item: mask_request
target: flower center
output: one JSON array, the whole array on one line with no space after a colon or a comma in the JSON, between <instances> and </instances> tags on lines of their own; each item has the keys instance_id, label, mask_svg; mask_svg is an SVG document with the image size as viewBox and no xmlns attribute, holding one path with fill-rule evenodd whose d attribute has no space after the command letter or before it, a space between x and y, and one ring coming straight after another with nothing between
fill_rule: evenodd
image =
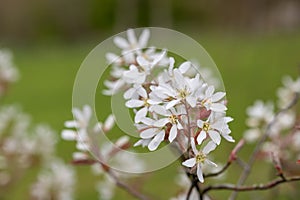
<instances>
[{"instance_id":1,"label":"flower center","mask_svg":"<svg viewBox=\"0 0 300 200\"><path fill-rule=\"evenodd\" d=\"M198 152L200 153L196 155L196 162L199 163L204 163L205 159L206 161L206 155L202 152Z\"/></svg>"},{"instance_id":2,"label":"flower center","mask_svg":"<svg viewBox=\"0 0 300 200\"><path fill-rule=\"evenodd\" d=\"M148 98L142 98L143 103L144 101L144 106L147 107L151 106L150 105L148 102Z\"/></svg>"},{"instance_id":3,"label":"flower center","mask_svg":"<svg viewBox=\"0 0 300 200\"><path fill-rule=\"evenodd\" d=\"M203 129L206 133L209 129L210 131L210 124L206 122L204 122L202 130Z\"/></svg>"},{"instance_id":4,"label":"flower center","mask_svg":"<svg viewBox=\"0 0 300 200\"><path fill-rule=\"evenodd\" d=\"M180 90L178 91L179 95L179 97L182 97L180 98L185 99L189 94L189 92L185 89Z\"/></svg>"},{"instance_id":5,"label":"flower center","mask_svg":"<svg viewBox=\"0 0 300 200\"><path fill-rule=\"evenodd\" d=\"M172 115L168 117L170 122L173 124L177 124L178 117L176 115Z\"/></svg>"}]
</instances>

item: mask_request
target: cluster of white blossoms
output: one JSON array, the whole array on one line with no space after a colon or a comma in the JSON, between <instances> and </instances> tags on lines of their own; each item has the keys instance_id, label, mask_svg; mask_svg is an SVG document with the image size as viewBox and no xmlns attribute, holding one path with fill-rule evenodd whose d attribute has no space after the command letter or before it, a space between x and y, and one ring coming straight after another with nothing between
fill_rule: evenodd
<instances>
[{"instance_id":1,"label":"cluster of white blossoms","mask_svg":"<svg viewBox=\"0 0 300 200\"><path fill-rule=\"evenodd\" d=\"M31 199L36 200L50 200L54 199L61 200L70 200L74 199L73 195L74 191L75 181L75 173L73 169L69 166L64 164L61 160L53 160L47 167L43 168L39 175L38 174L37 180L32 186L30 195Z\"/></svg>"},{"instance_id":2,"label":"cluster of white blossoms","mask_svg":"<svg viewBox=\"0 0 300 200\"><path fill-rule=\"evenodd\" d=\"M268 140L263 144L262 152L269 156L270 153L275 154L284 160L292 156L293 153L296 154L298 160L300 157L299 145L300 143L300 133L299 129L295 128L298 122L297 121L297 107L293 108L281 113L275 118L276 112L275 105L271 102L264 103L263 101L257 100L253 106L248 107L247 112L248 117L246 123L249 129L244 132L244 139L250 143L257 142L266 131L270 123L272 123L268 135ZM296 96L300 94L300 77L294 81L291 77L284 77L282 81L284 85L277 90L278 98L278 102L277 106L278 110L287 108L294 100Z\"/></svg>"},{"instance_id":3,"label":"cluster of white blossoms","mask_svg":"<svg viewBox=\"0 0 300 200\"><path fill-rule=\"evenodd\" d=\"M5 92L10 83L11 83L15 82L18 78L18 71L16 67L14 65L12 61L12 55L9 51L4 49L0 49L0 96L2 96Z\"/></svg>"},{"instance_id":4,"label":"cluster of white blossoms","mask_svg":"<svg viewBox=\"0 0 300 200\"><path fill-rule=\"evenodd\" d=\"M226 116L226 109L225 92L216 92L215 87L205 82L199 73L187 73L194 69L193 64L189 61L177 64L174 57L168 57L168 50L159 50L154 47L147 48L147 39L150 37L149 30L145 29L138 40L132 29L127 31L128 40L117 36L114 41L117 46L121 48L121 56L110 53L107 54L108 63L112 65L111 76L111 81L105 81L107 88L103 93L107 95L112 95L122 90L125 90L124 97L126 100L126 107L134 109L134 122L140 134L140 140L135 143L135 146L147 146L150 151L156 150L162 142L173 143L183 154L188 150L190 153L183 165L191 168L193 174L196 168L199 181L203 182L202 165L209 164L216 165L207 159L207 154L214 150L221 142L222 137L230 142L234 142L228 124L233 119ZM201 150L197 150L200 146Z\"/></svg>"},{"instance_id":5,"label":"cluster of white blossoms","mask_svg":"<svg viewBox=\"0 0 300 200\"><path fill-rule=\"evenodd\" d=\"M39 175L37 183L34 184L30 198L38 200L53 199L62 200L71 199L73 191L73 182L75 182L74 176L69 174L73 174L73 170L62 163L61 161L57 162L57 158L55 155L55 148L57 140L57 134L47 125L43 124L31 125L29 115L22 112L19 106L13 105L7 106L1 105L0 110L0 199L9 199L11 194L9 191L15 191L12 187L16 186L22 179L27 172L33 169L42 171L42 175ZM18 74L17 70L12 62L12 55L6 50L0 50L0 98L2 97L9 86L9 84L17 80ZM53 166L51 173L48 173L47 166Z\"/></svg>"},{"instance_id":6,"label":"cluster of white blossoms","mask_svg":"<svg viewBox=\"0 0 300 200\"><path fill-rule=\"evenodd\" d=\"M115 121L114 117L112 114L108 116L104 123L98 122L94 125L91 123L92 111L91 107L85 104L82 109L77 108L73 108L72 113L73 111L74 120L66 121L65 124L66 129L62 131L61 135L64 140L76 142L77 151L73 153L73 164L86 164L91 165L92 172L95 176L99 176L101 180L97 183L96 188L99 194L99 199L103 199L108 200L113 198L116 185L115 180L107 174L108 171L113 171L114 175L119 178L132 178L133 174L123 173L119 172L110 168L110 166L122 166L121 169L125 172L130 171L141 172L144 168L144 163L132 154L128 154L122 151L130 147L129 138L128 136L122 136L114 142L101 142L101 144L96 142L95 137L98 137L102 134L107 134L113 128Z\"/></svg>"}]
</instances>

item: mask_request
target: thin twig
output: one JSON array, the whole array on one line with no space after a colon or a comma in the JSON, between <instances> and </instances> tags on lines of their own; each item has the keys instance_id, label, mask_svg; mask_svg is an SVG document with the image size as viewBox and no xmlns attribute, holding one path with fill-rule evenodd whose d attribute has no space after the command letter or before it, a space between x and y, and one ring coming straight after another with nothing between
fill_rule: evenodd
<instances>
[{"instance_id":1,"label":"thin twig","mask_svg":"<svg viewBox=\"0 0 300 200\"><path fill-rule=\"evenodd\" d=\"M213 173L205 174L203 175L204 177L205 178L217 176L221 174L226 171L231 164L233 162L229 161L223 166L223 167L220 171Z\"/></svg>"},{"instance_id":2,"label":"thin twig","mask_svg":"<svg viewBox=\"0 0 300 200\"><path fill-rule=\"evenodd\" d=\"M254 163L259 153L264 142L266 141L270 134L272 127L277 121L278 116L287 111L291 108L298 102L299 98L299 93L295 93L295 96L291 103L285 108L284 108L277 112L272 120L267 126L265 132L260 139L255 147L254 151L252 153L246 166L247 166L243 171L236 186L238 187L244 184L250 173ZM229 199L230 200L235 200L237 196L237 191L235 190L231 195Z\"/></svg>"},{"instance_id":3,"label":"thin twig","mask_svg":"<svg viewBox=\"0 0 300 200\"><path fill-rule=\"evenodd\" d=\"M267 190L272 188L280 184L289 182L300 181L300 176L295 176L287 178L283 178L281 177L276 179L265 184L261 184L249 186L239 186L232 184L222 184L209 186L204 189L202 193L204 194L211 190L230 190L238 192L248 191L261 190Z\"/></svg>"},{"instance_id":4,"label":"thin twig","mask_svg":"<svg viewBox=\"0 0 300 200\"><path fill-rule=\"evenodd\" d=\"M134 197L138 198L136 199L144 200L148 200L150 199L133 188L131 187L127 184L123 182L110 170L106 172L108 173L108 175L113 178L117 186L118 186L130 194Z\"/></svg>"}]
</instances>

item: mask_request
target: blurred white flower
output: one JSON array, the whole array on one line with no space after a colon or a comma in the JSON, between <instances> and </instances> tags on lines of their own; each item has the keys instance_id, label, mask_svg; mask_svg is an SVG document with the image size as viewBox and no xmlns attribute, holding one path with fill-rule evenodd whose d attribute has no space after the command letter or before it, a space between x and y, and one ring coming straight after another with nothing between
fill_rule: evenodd
<instances>
[{"instance_id":1,"label":"blurred white flower","mask_svg":"<svg viewBox=\"0 0 300 200\"><path fill-rule=\"evenodd\" d=\"M0 98L6 90L7 84L14 82L18 79L19 76L18 71L14 65L12 61L12 54L8 50L0 49Z\"/></svg>"},{"instance_id":2,"label":"blurred white flower","mask_svg":"<svg viewBox=\"0 0 300 200\"><path fill-rule=\"evenodd\" d=\"M257 127L263 124L266 124L273 120L274 114L274 108L273 103L270 102L266 103L260 100L256 100L258 101L255 101L254 105L247 108L247 112L248 118L246 122L246 124L250 127Z\"/></svg>"},{"instance_id":3,"label":"blurred white flower","mask_svg":"<svg viewBox=\"0 0 300 200\"><path fill-rule=\"evenodd\" d=\"M115 190L115 183L113 179L109 176L107 174L104 178L104 180L98 182L96 186L96 190L98 191L99 196L99 200L109 200L113 198Z\"/></svg>"},{"instance_id":4,"label":"blurred white flower","mask_svg":"<svg viewBox=\"0 0 300 200\"><path fill-rule=\"evenodd\" d=\"M204 181L202 168L204 164L208 164L212 166L217 167L217 165L213 162L208 159L207 160L207 155L217 147L217 146L214 142L210 141L203 149L202 151L198 151L196 148L194 140L194 138L191 138L191 146L195 157L188 159L181 164L187 167L194 168L196 167L197 171L197 176L200 182L203 183Z\"/></svg>"},{"instance_id":5,"label":"blurred white flower","mask_svg":"<svg viewBox=\"0 0 300 200\"><path fill-rule=\"evenodd\" d=\"M287 107L292 101L295 96L296 93L300 93L300 77L299 77L294 81L291 77L287 76L286 76L282 78L283 87L280 87L277 92L278 100L278 106L281 108Z\"/></svg>"},{"instance_id":6,"label":"blurred white flower","mask_svg":"<svg viewBox=\"0 0 300 200\"><path fill-rule=\"evenodd\" d=\"M55 160L46 168L38 175L38 180L33 185L31 189L31 198L35 200L50 200L54 199L59 200L73 200L73 194L75 179L75 175L73 169L69 166L65 165L61 160Z\"/></svg>"}]
</instances>

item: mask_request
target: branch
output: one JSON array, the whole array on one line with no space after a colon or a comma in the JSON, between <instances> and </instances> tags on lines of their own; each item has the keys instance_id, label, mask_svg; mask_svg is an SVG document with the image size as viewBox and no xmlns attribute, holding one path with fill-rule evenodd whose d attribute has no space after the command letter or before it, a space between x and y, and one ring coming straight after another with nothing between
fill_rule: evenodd
<instances>
[{"instance_id":1,"label":"branch","mask_svg":"<svg viewBox=\"0 0 300 200\"><path fill-rule=\"evenodd\" d=\"M203 195L204 194L211 190L230 190L238 192L248 191L261 190L267 190L272 188L283 183L298 181L300 181L300 176L293 176L295 177L283 178L278 178L265 184L261 184L249 186L238 186L231 184L224 184L214 185L206 187L203 191Z\"/></svg>"},{"instance_id":2,"label":"branch","mask_svg":"<svg viewBox=\"0 0 300 200\"><path fill-rule=\"evenodd\" d=\"M271 131L273 125L276 123L279 116L281 114L287 111L293 107L298 102L299 98L299 93L295 93L295 97L287 107L280 110L276 113L273 119L267 126L265 132L260 139L255 147L255 148L251 155L247 164L246 163L247 166L243 171L236 186L238 187L244 184L250 173L252 167L263 144L267 139L268 138ZM235 190L231 195L229 199L232 200L236 199L237 194L237 190Z\"/></svg>"},{"instance_id":3,"label":"branch","mask_svg":"<svg viewBox=\"0 0 300 200\"><path fill-rule=\"evenodd\" d=\"M243 141L245 140L241 139L231 152L227 162L220 171L213 173L211 173L204 175L204 178L212 177L217 176L221 174L227 170L234 160L238 159L237 154L243 146L245 142Z\"/></svg>"},{"instance_id":4,"label":"branch","mask_svg":"<svg viewBox=\"0 0 300 200\"><path fill-rule=\"evenodd\" d=\"M117 186L118 186L130 194L138 199L143 200L149 200L149 198L142 194L138 191L128 185L120 180L111 170L108 170L107 173L109 176L113 178Z\"/></svg>"}]
</instances>

